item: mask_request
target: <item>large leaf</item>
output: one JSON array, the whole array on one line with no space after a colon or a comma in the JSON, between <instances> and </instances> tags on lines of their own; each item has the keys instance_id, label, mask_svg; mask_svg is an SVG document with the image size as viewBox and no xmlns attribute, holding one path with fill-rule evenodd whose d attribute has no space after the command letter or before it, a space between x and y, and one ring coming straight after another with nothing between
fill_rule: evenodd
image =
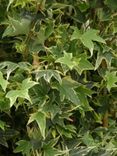
<instances>
[{"instance_id":1,"label":"large leaf","mask_svg":"<svg viewBox=\"0 0 117 156\"><path fill-rule=\"evenodd\" d=\"M107 82L107 90L108 88L109 92L112 87L117 87L116 83L117 81L117 73L116 75L117 72L116 71L112 71L112 72L107 71L105 77L105 78Z\"/></svg>"},{"instance_id":2,"label":"large leaf","mask_svg":"<svg viewBox=\"0 0 117 156\"><path fill-rule=\"evenodd\" d=\"M1 71L0 72L0 84L3 90L6 91L7 85L10 83L8 81L3 78L3 75Z\"/></svg>"},{"instance_id":3,"label":"large leaf","mask_svg":"<svg viewBox=\"0 0 117 156\"><path fill-rule=\"evenodd\" d=\"M44 139L45 139L45 135L46 123L46 118L45 113L41 112L43 111L38 111L38 112L31 114L30 118L29 119L28 124L29 124L34 121L36 121L40 129L40 131Z\"/></svg>"}]
</instances>

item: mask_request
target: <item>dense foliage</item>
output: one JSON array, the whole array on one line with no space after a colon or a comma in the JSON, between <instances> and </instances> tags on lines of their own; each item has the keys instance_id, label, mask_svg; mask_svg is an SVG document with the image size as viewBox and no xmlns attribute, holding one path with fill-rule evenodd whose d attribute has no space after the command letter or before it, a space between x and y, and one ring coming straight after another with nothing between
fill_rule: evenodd
<instances>
[{"instance_id":1,"label":"dense foliage","mask_svg":"<svg viewBox=\"0 0 117 156\"><path fill-rule=\"evenodd\" d=\"M0 7L0 156L85 156L117 156L117 125L116 121L117 115L117 28L117 0L0 0Z\"/></svg>"}]
</instances>

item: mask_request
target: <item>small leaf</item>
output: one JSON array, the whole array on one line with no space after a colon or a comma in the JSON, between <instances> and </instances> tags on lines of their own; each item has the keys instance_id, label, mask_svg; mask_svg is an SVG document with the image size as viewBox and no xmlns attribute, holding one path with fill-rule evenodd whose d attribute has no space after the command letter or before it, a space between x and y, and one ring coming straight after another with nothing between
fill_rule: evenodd
<instances>
[{"instance_id":1,"label":"small leaf","mask_svg":"<svg viewBox=\"0 0 117 156\"><path fill-rule=\"evenodd\" d=\"M31 143L28 141L25 140L21 140L16 143L18 146L15 148L14 153L17 153L22 152L22 154L24 154L30 156L30 151L32 147Z\"/></svg>"},{"instance_id":2,"label":"small leaf","mask_svg":"<svg viewBox=\"0 0 117 156\"><path fill-rule=\"evenodd\" d=\"M75 65L72 59L73 59L72 53L68 53L64 52L64 57L59 58L55 61L66 65L71 69L73 69L74 65Z\"/></svg>"},{"instance_id":3,"label":"small leaf","mask_svg":"<svg viewBox=\"0 0 117 156\"><path fill-rule=\"evenodd\" d=\"M3 90L6 91L7 85L10 83L8 81L3 78L3 75L1 71L0 72L0 84Z\"/></svg>"},{"instance_id":4,"label":"small leaf","mask_svg":"<svg viewBox=\"0 0 117 156\"><path fill-rule=\"evenodd\" d=\"M105 78L107 82L107 90L108 88L109 92L112 87L117 87L117 85L115 84L117 81L117 77L116 73L117 73L116 71L112 71L112 72L107 71L105 77Z\"/></svg>"},{"instance_id":5,"label":"small leaf","mask_svg":"<svg viewBox=\"0 0 117 156\"><path fill-rule=\"evenodd\" d=\"M44 113L40 111L37 112L30 115L32 116L29 118L28 124L29 124L34 121L36 121L40 129L40 131L44 139L45 139L45 135L46 123L46 117Z\"/></svg>"}]
</instances>

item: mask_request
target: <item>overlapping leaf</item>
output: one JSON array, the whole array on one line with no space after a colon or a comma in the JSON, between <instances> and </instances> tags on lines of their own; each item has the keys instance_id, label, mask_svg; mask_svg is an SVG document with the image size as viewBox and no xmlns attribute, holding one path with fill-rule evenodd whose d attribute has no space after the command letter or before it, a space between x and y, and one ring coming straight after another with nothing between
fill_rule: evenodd
<instances>
[{"instance_id":1,"label":"overlapping leaf","mask_svg":"<svg viewBox=\"0 0 117 156\"><path fill-rule=\"evenodd\" d=\"M29 124L34 121L36 121L40 129L40 131L44 139L45 139L45 135L46 123L46 118L45 113L41 112L43 111L38 111L38 112L31 114L30 118L29 119L28 124Z\"/></svg>"},{"instance_id":2,"label":"overlapping leaf","mask_svg":"<svg viewBox=\"0 0 117 156\"><path fill-rule=\"evenodd\" d=\"M17 90L10 90L6 95L7 99L8 97L10 101L10 107L12 107L18 97L19 97L29 100L31 103L31 101L28 91L30 88L37 84L37 82L31 81L30 82L30 78L26 78L28 79L23 80L21 85L21 89Z\"/></svg>"}]
</instances>

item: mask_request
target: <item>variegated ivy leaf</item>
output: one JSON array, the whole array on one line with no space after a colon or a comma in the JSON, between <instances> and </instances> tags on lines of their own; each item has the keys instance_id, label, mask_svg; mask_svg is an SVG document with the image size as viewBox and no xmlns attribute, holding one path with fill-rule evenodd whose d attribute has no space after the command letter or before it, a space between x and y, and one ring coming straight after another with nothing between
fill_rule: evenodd
<instances>
[{"instance_id":1,"label":"variegated ivy leaf","mask_svg":"<svg viewBox=\"0 0 117 156\"><path fill-rule=\"evenodd\" d=\"M40 129L41 134L45 140L45 136L46 122L46 117L44 112L40 111L37 112L32 114L31 115L29 119L28 124L29 124L34 121L36 121Z\"/></svg>"},{"instance_id":2,"label":"variegated ivy leaf","mask_svg":"<svg viewBox=\"0 0 117 156\"><path fill-rule=\"evenodd\" d=\"M30 20L25 18L19 19L15 19L11 17L9 17L7 23L8 24L9 24L3 34L3 37L10 36L14 36L26 34L29 32L29 28L31 20L30 22Z\"/></svg>"},{"instance_id":3,"label":"variegated ivy leaf","mask_svg":"<svg viewBox=\"0 0 117 156\"><path fill-rule=\"evenodd\" d=\"M57 70L46 69L48 70L43 70L35 71L36 75L37 82L42 76L47 82L51 82L50 81L53 76L60 84L62 82L60 74Z\"/></svg>"},{"instance_id":4,"label":"variegated ivy leaf","mask_svg":"<svg viewBox=\"0 0 117 156\"><path fill-rule=\"evenodd\" d=\"M67 65L70 69L74 69L73 68L75 65L75 61L74 63L72 53L68 53L64 52L64 56L60 58L59 58L55 61L58 62L62 64Z\"/></svg>"},{"instance_id":5,"label":"variegated ivy leaf","mask_svg":"<svg viewBox=\"0 0 117 156\"><path fill-rule=\"evenodd\" d=\"M104 43L105 43L105 40L101 37L98 35L99 31L94 29L90 29L83 33L83 34L76 28L74 28L74 31L71 37L71 40L78 39L83 43L85 47L87 47L90 51L92 57L93 53L94 45L93 41Z\"/></svg>"},{"instance_id":6,"label":"variegated ivy leaf","mask_svg":"<svg viewBox=\"0 0 117 156\"><path fill-rule=\"evenodd\" d=\"M117 72L115 71L109 72L111 71L107 71L105 77L107 84L107 89L110 91L111 88L116 87L117 87L117 83L116 85L117 79Z\"/></svg>"},{"instance_id":7,"label":"variegated ivy leaf","mask_svg":"<svg viewBox=\"0 0 117 156\"><path fill-rule=\"evenodd\" d=\"M10 83L8 81L3 78L3 75L1 71L0 72L0 84L3 90L6 91L7 85Z\"/></svg>"},{"instance_id":8,"label":"variegated ivy leaf","mask_svg":"<svg viewBox=\"0 0 117 156\"><path fill-rule=\"evenodd\" d=\"M29 100L30 103L31 101L30 97L28 91L28 90L35 85L39 83L30 80L30 78L26 78L28 79L23 80L21 85L21 89L17 90L13 90L9 91L6 95L7 99L8 97L10 101L10 107L12 107L15 102L16 101L18 97L23 98Z\"/></svg>"},{"instance_id":9,"label":"variegated ivy leaf","mask_svg":"<svg viewBox=\"0 0 117 156\"><path fill-rule=\"evenodd\" d=\"M5 61L5 62L0 63L0 69L2 69L6 68L7 77L7 81L8 80L11 73L12 72L19 67L19 65L15 63L9 61Z\"/></svg>"}]
</instances>

